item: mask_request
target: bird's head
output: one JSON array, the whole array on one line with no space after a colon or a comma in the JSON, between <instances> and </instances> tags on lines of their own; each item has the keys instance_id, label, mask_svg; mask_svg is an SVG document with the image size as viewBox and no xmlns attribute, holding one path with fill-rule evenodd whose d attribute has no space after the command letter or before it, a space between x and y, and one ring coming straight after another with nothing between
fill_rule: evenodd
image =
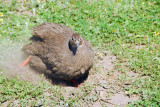
<instances>
[{"instance_id":1,"label":"bird's head","mask_svg":"<svg viewBox=\"0 0 160 107\"><path fill-rule=\"evenodd\" d=\"M78 48L78 46L82 44L82 36L81 38L80 34L74 33L69 41L72 48Z\"/></svg>"}]
</instances>

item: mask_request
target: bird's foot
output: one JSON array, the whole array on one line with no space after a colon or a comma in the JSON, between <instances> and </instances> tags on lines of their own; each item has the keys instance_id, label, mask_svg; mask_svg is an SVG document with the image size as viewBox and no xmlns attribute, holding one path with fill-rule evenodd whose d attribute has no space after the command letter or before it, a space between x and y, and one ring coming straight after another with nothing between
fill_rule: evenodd
<instances>
[{"instance_id":1,"label":"bird's foot","mask_svg":"<svg viewBox=\"0 0 160 107\"><path fill-rule=\"evenodd\" d=\"M77 87L80 88L80 84L77 84L75 80L71 79L71 81L74 85L76 89Z\"/></svg>"},{"instance_id":2,"label":"bird's foot","mask_svg":"<svg viewBox=\"0 0 160 107\"><path fill-rule=\"evenodd\" d=\"M28 62L29 64L30 59L30 55L21 65L23 68Z\"/></svg>"}]
</instances>

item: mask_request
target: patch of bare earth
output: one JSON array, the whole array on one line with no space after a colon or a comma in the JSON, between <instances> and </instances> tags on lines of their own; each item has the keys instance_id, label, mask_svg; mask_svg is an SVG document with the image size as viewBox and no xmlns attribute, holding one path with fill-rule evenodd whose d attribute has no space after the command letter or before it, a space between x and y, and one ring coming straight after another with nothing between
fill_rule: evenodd
<instances>
[{"instance_id":1,"label":"patch of bare earth","mask_svg":"<svg viewBox=\"0 0 160 107\"><path fill-rule=\"evenodd\" d=\"M130 85L130 83L123 83L120 81L120 77L125 74L123 74L120 72L114 69L115 65L114 62L116 61L116 57L111 54L108 53L108 52L104 52L102 53L98 53L97 55L95 68L97 69L97 73L95 73L92 75L90 75L90 77L94 76L94 78L89 78L88 81L93 81L96 83L96 87L95 90L98 95L99 99L98 97L99 100L93 104L93 107L99 107L103 105L110 107L115 106L124 106L133 101L137 100L139 98L136 96L127 96L125 90L124 92L125 85ZM128 71L127 76L131 78L135 78L138 74L137 74L133 72L129 72Z\"/></svg>"}]
</instances>

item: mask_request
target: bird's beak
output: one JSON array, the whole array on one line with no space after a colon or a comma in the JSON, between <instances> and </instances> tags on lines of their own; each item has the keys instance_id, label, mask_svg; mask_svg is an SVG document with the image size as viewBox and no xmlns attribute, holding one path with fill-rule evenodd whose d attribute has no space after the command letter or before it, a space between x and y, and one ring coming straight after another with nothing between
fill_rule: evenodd
<instances>
[{"instance_id":1,"label":"bird's beak","mask_svg":"<svg viewBox=\"0 0 160 107\"><path fill-rule=\"evenodd\" d=\"M79 41L76 41L76 45L78 48L79 44Z\"/></svg>"}]
</instances>

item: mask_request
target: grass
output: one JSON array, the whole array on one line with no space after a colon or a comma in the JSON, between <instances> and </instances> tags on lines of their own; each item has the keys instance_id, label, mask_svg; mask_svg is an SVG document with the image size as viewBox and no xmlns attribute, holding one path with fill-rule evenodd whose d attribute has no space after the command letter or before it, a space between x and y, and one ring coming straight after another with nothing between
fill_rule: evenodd
<instances>
[{"instance_id":1,"label":"grass","mask_svg":"<svg viewBox=\"0 0 160 107\"><path fill-rule=\"evenodd\" d=\"M51 1L43 2L45 0L36 0L38 1L30 0L12 0L11 2L7 3L0 1L0 12L4 14L4 16L1 15L0 19L0 43L5 45L6 41L18 41L23 42L27 40L31 35L31 28L44 22L48 22L61 23L66 25L70 27L74 30L83 35L86 39L90 40L93 46L105 50L110 50L113 54L117 56L118 60L116 68L118 70L121 72L128 72L131 70L135 72L140 74L140 77L136 79L136 82L132 83L132 87L125 87L129 94L136 94L140 96L140 100L137 101L133 104L127 106L158 106L160 103L160 72L160 15L160 0L100 0L97 3L97 0L78 0L74 1L70 0ZM41 85L40 88L36 88L32 85L25 82L18 81L15 79L8 79L4 76L0 76L0 88L1 86L0 94L1 98L0 103L2 103L7 100L20 99L21 105L26 104L28 100L33 98L37 101L43 97L44 85ZM57 99L70 106L75 103L72 98L65 100L61 94L60 95L61 97ZM51 88L58 88L58 90L62 90L57 85ZM33 105L36 105L36 102L32 101ZM125 62L125 67L121 64ZM48 102L43 102L45 106ZM53 99L53 104L57 105L56 104ZM51 91L54 92L54 89ZM60 93L62 92L55 92Z\"/></svg>"}]
</instances>

